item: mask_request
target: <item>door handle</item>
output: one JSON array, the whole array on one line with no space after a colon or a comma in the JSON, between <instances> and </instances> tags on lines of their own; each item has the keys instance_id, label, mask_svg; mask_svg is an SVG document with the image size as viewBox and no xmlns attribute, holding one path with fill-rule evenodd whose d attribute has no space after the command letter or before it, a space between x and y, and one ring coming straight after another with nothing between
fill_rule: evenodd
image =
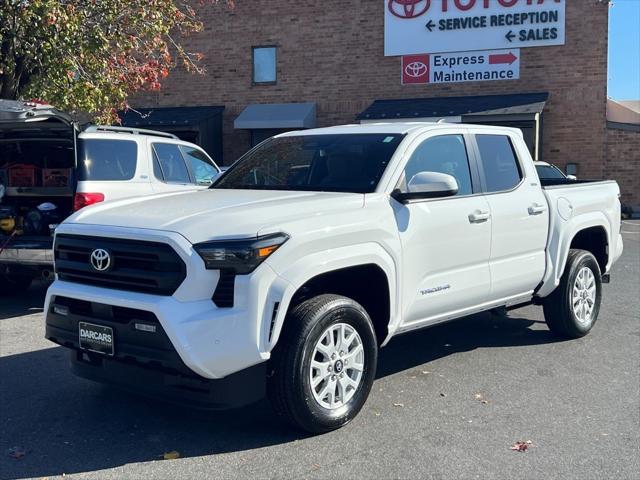
<instances>
[{"instance_id":1,"label":"door handle","mask_svg":"<svg viewBox=\"0 0 640 480\"><path fill-rule=\"evenodd\" d=\"M476 211L468 215L469 221L471 223L482 223L488 221L491 217L491 216L490 212L477 210Z\"/></svg>"},{"instance_id":2,"label":"door handle","mask_svg":"<svg viewBox=\"0 0 640 480\"><path fill-rule=\"evenodd\" d=\"M546 206L538 204L532 204L528 209L529 216L530 215L538 215L543 213L547 210Z\"/></svg>"}]
</instances>

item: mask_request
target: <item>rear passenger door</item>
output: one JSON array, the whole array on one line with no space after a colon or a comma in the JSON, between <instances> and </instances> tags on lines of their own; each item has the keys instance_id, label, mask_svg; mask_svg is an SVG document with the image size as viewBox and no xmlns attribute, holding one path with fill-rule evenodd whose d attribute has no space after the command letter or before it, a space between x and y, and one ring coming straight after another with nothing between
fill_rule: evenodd
<instances>
[{"instance_id":1,"label":"rear passenger door","mask_svg":"<svg viewBox=\"0 0 640 480\"><path fill-rule=\"evenodd\" d=\"M189 170L181 152L180 145L176 144L159 142L153 142L151 145L152 163L152 168L154 179L153 188L156 193L161 193L184 190L194 188Z\"/></svg>"},{"instance_id":2,"label":"rear passenger door","mask_svg":"<svg viewBox=\"0 0 640 480\"><path fill-rule=\"evenodd\" d=\"M495 300L527 294L533 291L543 278L546 263L545 252L548 230L549 214L546 200L540 186L533 162L527 158L520 158L517 152L525 152L526 147L522 139L516 135L480 133L476 131L474 136L483 187L491 212L491 254L489 262L491 277L490 299Z\"/></svg>"}]
</instances>

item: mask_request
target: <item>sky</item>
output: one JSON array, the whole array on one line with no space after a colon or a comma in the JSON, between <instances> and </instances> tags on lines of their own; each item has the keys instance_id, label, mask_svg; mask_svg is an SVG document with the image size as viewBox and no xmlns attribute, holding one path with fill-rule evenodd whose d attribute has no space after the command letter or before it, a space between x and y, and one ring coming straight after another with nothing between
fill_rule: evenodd
<instances>
[{"instance_id":1,"label":"sky","mask_svg":"<svg viewBox=\"0 0 640 480\"><path fill-rule=\"evenodd\" d=\"M640 0L614 0L613 5L610 9L609 46L609 72L608 93L609 97L619 100L640 100Z\"/></svg>"}]
</instances>

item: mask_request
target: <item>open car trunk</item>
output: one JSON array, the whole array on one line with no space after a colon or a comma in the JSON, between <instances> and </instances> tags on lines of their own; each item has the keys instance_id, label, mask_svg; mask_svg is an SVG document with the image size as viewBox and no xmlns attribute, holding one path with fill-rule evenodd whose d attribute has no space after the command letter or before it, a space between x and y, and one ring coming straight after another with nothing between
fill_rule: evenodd
<instances>
[{"instance_id":1,"label":"open car trunk","mask_svg":"<svg viewBox=\"0 0 640 480\"><path fill-rule=\"evenodd\" d=\"M19 102L0 100L0 249L47 249L51 248L53 232L56 226L72 213L75 189L76 135L75 125L68 116L48 106Z\"/></svg>"}]
</instances>

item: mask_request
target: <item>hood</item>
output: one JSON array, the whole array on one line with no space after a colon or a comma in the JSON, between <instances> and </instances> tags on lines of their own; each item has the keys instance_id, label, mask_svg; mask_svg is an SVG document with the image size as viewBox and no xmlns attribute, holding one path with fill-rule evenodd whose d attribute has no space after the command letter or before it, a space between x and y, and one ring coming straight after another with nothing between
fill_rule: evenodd
<instances>
[{"instance_id":1,"label":"hood","mask_svg":"<svg viewBox=\"0 0 640 480\"><path fill-rule=\"evenodd\" d=\"M271 232L281 229L286 232L286 223L297 220L363 208L364 198L363 194L322 192L297 192L211 189L206 190L166 194L114 201L85 208L67 219L65 223L101 225L177 232L193 243L216 239L253 237L267 229Z\"/></svg>"}]
</instances>

